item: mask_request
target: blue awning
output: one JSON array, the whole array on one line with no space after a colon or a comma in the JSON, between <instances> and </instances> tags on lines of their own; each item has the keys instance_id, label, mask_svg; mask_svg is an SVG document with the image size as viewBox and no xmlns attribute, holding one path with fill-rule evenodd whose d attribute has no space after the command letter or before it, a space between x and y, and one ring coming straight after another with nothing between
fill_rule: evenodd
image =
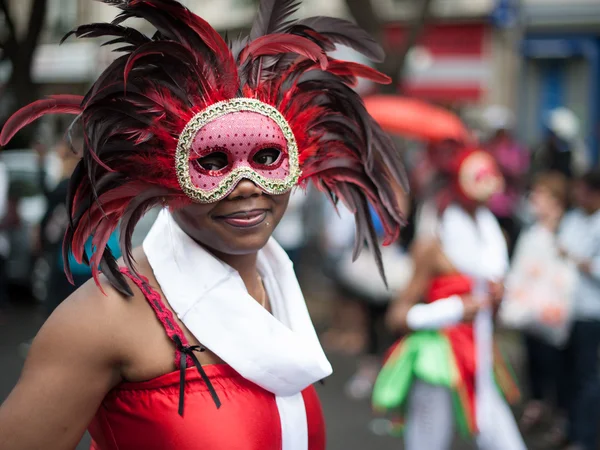
<instances>
[{"instance_id":1,"label":"blue awning","mask_svg":"<svg viewBox=\"0 0 600 450\"><path fill-rule=\"evenodd\" d=\"M590 26L598 33L598 23L600 23L600 7L598 3L593 1L579 3L575 1L567 1L560 3L546 3L532 4L527 2L523 5L522 14L526 28L533 28L571 29L580 33L582 29L573 29L575 27Z\"/></svg>"}]
</instances>

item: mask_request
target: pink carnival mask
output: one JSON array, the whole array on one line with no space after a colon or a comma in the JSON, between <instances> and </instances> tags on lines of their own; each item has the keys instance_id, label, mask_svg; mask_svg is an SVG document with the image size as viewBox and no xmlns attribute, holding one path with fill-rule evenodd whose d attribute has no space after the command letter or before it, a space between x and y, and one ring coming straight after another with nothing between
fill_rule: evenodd
<instances>
[{"instance_id":1,"label":"pink carnival mask","mask_svg":"<svg viewBox=\"0 0 600 450\"><path fill-rule=\"evenodd\" d=\"M218 201L230 194L242 179L249 179L268 194L278 195L290 191L298 181L300 174L297 143L289 125L280 112L273 107L258 100L245 98L237 98L212 105L194 116L186 126L179 139L176 157L176 167L179 183L185 193L193 200L200 203L210 203Z\"/></svg>"}]
</instances>

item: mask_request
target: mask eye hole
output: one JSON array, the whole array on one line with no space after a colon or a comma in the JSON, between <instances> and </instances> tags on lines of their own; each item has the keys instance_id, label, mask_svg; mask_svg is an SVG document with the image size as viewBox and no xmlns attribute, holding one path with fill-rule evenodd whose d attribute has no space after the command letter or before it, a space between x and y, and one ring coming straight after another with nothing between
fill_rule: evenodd
<instances>
[{"instance_id":1,"label":"mask eye hole","mask_svg":"<svg viewBox=\"0 0 600 450\"><path fill-rule=\"evenodd\" d=\"M229 159L227 153L216 151L197 159L193 161L198 167L206 171L217 171L221 170L225 168L229 165Z\"/></svg>"},{"instance_id":2,"label":"mask eye hole","mask_svg":"<svg viewBox=\"0 0 600 450\"><path fill-rule=\"evenodd\" d=\"M276 165L279 161L282 153L278 148L272 147L268 147L262 149L258 151L253 155L252 160L255 164L268 167Z\"/></svg>"}]
</instances>

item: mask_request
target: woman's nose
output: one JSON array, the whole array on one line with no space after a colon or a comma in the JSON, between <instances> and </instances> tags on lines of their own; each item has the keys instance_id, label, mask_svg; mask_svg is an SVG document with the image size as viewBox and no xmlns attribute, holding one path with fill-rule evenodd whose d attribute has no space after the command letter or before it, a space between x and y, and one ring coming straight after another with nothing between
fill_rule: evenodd
<instances>
[{"instance_id":1,"label":"woman's nose","mask_svg":"<svg viewBox=\"0 0 600 450\"><path fill-rule=\"evenodd\" d=\"M263 194L263 190L257 185L252 181L248 179L243 179L239 181L239 182L231 193L227 197L227 199L232 200L243 198L249 198L255 196L259 196Z\"/></svg>"}]
</instances>

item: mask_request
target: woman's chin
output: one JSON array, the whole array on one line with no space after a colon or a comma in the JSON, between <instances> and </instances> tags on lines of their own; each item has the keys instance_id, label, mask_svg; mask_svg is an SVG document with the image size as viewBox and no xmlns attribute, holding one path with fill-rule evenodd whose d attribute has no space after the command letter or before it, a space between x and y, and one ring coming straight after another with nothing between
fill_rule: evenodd
<instances>
[{"instance_id":1,"label":"woman's chin","mask_svg":"<svg viewBox=\"0 0 600 450\"><path fill-rule=\"evenodd\" d=\"M226 238L213 241L209 243L203 243L204 246L212 250L217 254L242 256L256 253L265 247L271 236L271 233L246 233L242 235L230 236L229 234Z\"/></svg>"}]
</instances>

